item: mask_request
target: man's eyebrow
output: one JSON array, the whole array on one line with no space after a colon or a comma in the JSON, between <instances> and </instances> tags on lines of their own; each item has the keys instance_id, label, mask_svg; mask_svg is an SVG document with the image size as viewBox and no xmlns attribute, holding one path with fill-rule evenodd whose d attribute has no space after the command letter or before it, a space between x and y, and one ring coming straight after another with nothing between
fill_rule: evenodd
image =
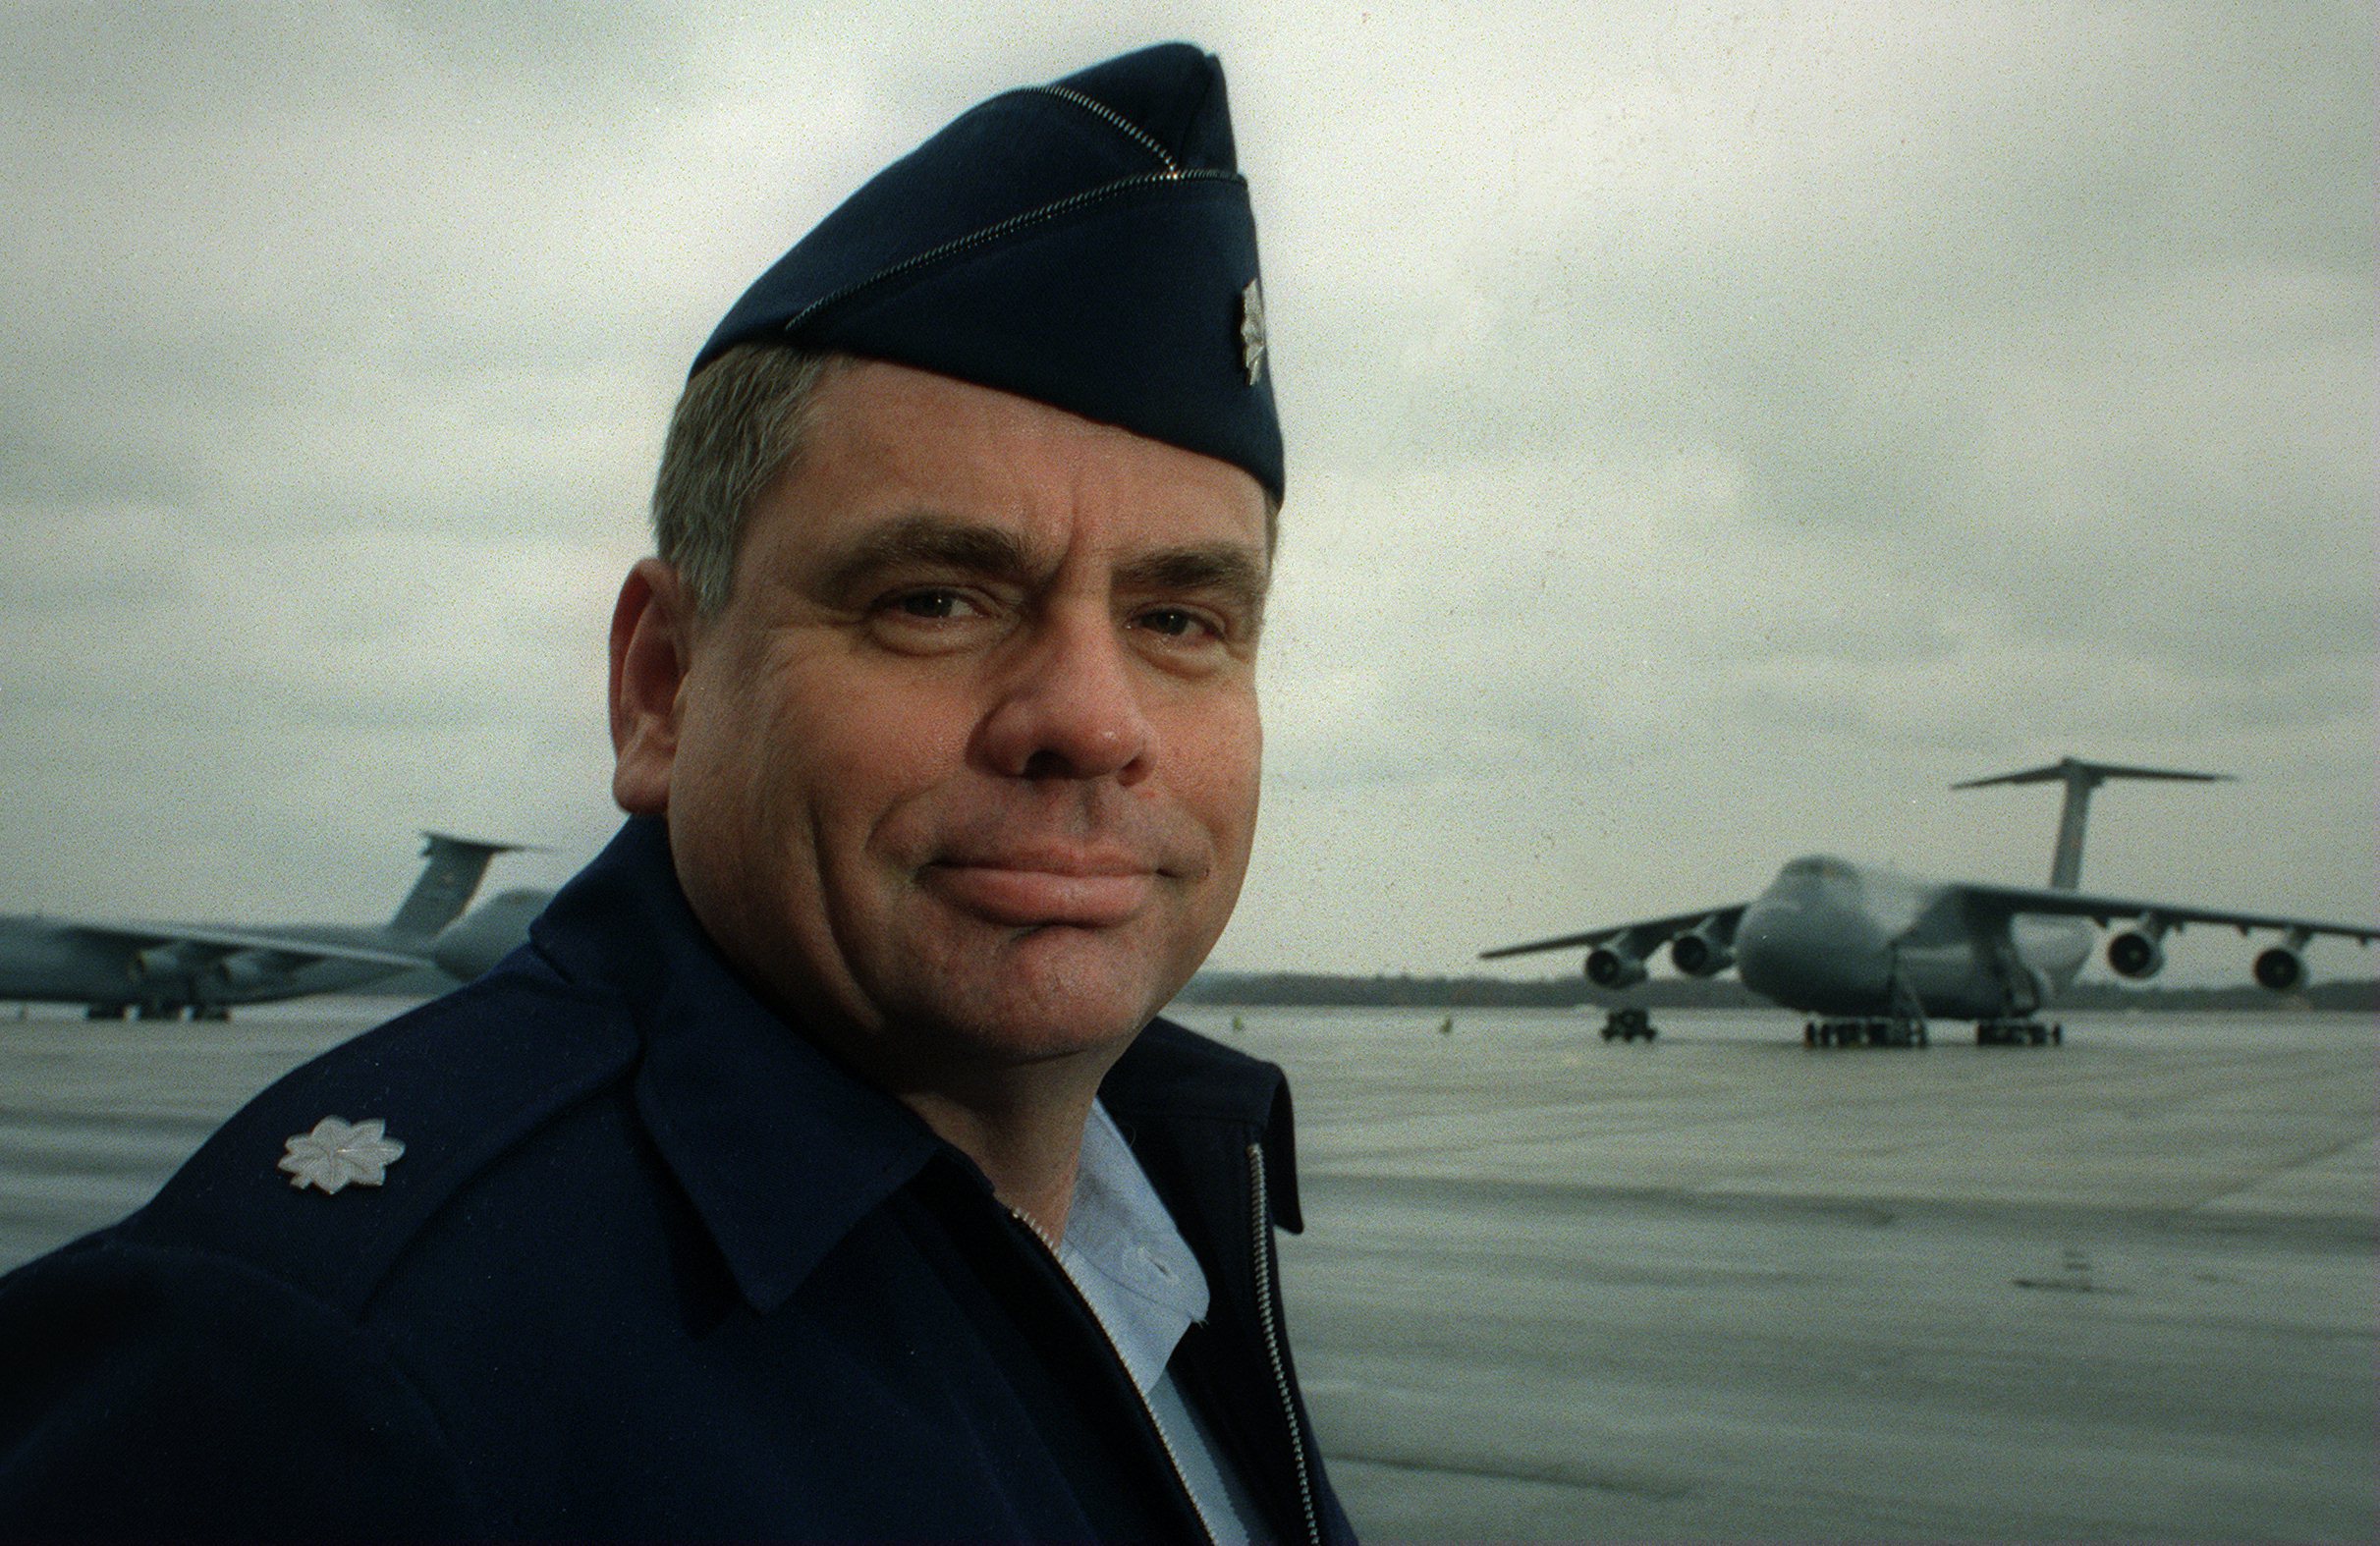
<instances>
[{"instance_id":1,"label":"man's eyebrow","mask_svg":"<svg viewBox=\"0 0 2380 1546\"><path fill-rule=\"evenodd\" d=\"M1015 531L923 511L892 521L859 533L833 556L820 581L826 594L842 594L881 571L911 567L938 568L1016 580L1028 580L1047 568ZM1114 580L1121 588L1143 591L1195 591L1214 594L1250 610L1260 610L1269 586L1269 566L1256 547L1218 543L1165 549L1138 556L1118 567Z\"/></svg>"},{"instance_id":2,"label":"man's eyebrow","mask_svg":"<svg viewBox=\"0 0 2380 1546\"><path fill-rule=\"evenodd\" d=\"M1259 549L1229 544L1213 544L1163 550L1135 559L1119 567L1115 578L1120 588L1160 592L1195 592L1218 595L1225 601L1251 611L1260 611L1269 587L1269 565L1261 558Z\"/></svg>"},{"instance_id":3,"label":"man's eyebrow","mask_svg":"<svg viewBox=\"0 0 2380 1546\"><path fill-rule=\"evenodd\" d=\"M912 566L945 568L975 574L1022 580L1034 568L1023 540L1006 529L919 512L861 532L834 555L822 578L822 589L831 594L846 591L879 571Z\"/></svg>"}]
</instances>

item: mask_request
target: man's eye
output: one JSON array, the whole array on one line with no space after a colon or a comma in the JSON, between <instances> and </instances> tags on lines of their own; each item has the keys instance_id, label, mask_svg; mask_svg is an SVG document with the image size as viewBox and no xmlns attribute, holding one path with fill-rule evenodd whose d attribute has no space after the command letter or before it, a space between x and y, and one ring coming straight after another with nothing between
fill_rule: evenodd
<instances>
[{"instance_id":1,"label":"man's eye","mask_svg":"<svg viewBox=\"0 0 2380 1546\"><path fill-rule=\"evenodd\" d=\"M933 589L907 593L894 598L889 608L905 616L928 620L941 620L957 618L968 614L971 609L966 597L954 590Z\"/></svg>"},{"instance_id":2,"label":"man's eye","mask_svg":"<svg viewBox=\"0 0 2380 1546\"><path fill-rule=\"evenodd\" d=\"M1168 637L1179 638L1216 635L1220 630L1200 614L1184 608L1157 608L1139 614L1135 621L1137 627Z\"/></svg>"}]
</instances>

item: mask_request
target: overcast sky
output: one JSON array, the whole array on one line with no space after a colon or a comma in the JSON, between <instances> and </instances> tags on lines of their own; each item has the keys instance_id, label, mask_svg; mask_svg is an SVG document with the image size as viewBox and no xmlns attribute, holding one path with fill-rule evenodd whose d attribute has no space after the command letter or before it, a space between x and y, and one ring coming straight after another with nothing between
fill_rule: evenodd
<instances>
[{"instance_id":1,"label":"overcast sky","mask_svg":"<svg viewBox=\"0 0 2380 1546\"><path fill-rule=\"evenodd\" d=\"M1268 779L1255 869L1214 965L1245 969L1464 971L1481 947L1753 894L1791 855L1827 850L1928 873L2039 883L2057 815L2051 788L1948 793L1950 782L2076 755L2236 773L2236 786L2112 786L2098 796L2083 882L2098 889L2361 919L2379 917L2373 31L2369 5L998 5L814 6L8 6L0 28L0 910L260 920L385 916L413 875L421 826L548 844L496 869L496 883L556 883L610 834L602 638L619 577L643 550L651 464L686 362L742 287L863 178L983 96L1174 35L1222 54L1259 221L1291 486L1266 662ZM2246 952L2196 932L2177 966L2235 975ZM2380 959L2329 943L2311 964L2361 976Z\"/></svg>"}]
</instances>

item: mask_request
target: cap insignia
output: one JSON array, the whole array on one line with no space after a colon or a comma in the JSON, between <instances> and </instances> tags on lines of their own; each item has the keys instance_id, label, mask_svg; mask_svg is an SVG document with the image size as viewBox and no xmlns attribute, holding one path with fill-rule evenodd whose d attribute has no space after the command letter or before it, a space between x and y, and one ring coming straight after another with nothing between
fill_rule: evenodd
<instances>
[{"instance_id":1,"label":"cap insignia","mask_svg":"<svg viewBox=\"0 0 2380 1546\"><path fill-rule=\"evenodd\" d=\"M370 1119L352 1125L334 1116L322 1119L309 1132L288 1138L286 1155L279 1161L278 1168L292 1175L292 1186L301 1190L310 1185L334 1194L350 1184L377 1187L384 1183L386 1167L403 1155L405 1144L385 1136L382 1119Z\"/></svg>"},{"instance_id":2,"label":"cap insignia","mask_svg":"<svg viewBox=\"0 0 2380 1546\"><path fill-rule=\"evenodd\" d=\"M1266 346L1264 308L1259 280L1251 280L1241 293L1241 315L1239 325L1242 363L1248 387L1256 385L1260 377Z\"/></svg>"}]
</instances>

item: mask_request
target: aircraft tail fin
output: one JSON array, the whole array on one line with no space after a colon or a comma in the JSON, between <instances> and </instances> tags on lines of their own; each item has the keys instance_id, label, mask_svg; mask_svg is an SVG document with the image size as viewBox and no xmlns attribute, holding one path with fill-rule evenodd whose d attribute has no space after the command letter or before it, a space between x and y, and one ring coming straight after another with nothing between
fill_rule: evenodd
<instances>
[{"instance_id":1,"label":"aircraft tail fin","mask_svg":"<svg viewBox=\"0 0 2380 1546\"><path fill-rule=\"evenodd\" d=\"M2148 768L2098 762L2067 757L2051 765L1953 784L1954 791L2020 783L2061 782L2066 788L2049 887L2073 891L2078 886L2088 803L2092 791L2109 779L2129 779L2200 782L2230 781L2231 775Z\"/></svg>"},{"instance_id":2,"label":"aircraft tail fin","mask_svg":"<svg viewBox=\"0 0 2380 1546\"><path fill-rule=\"evenodd\" d=\"M420 876L388 924L390 934L408 938L425 938L435 934L460 916L475 892L491 859L499 854L523 850L523 845L486 842L425 831L424 863Z\"/></svg>"}]
</instances>

